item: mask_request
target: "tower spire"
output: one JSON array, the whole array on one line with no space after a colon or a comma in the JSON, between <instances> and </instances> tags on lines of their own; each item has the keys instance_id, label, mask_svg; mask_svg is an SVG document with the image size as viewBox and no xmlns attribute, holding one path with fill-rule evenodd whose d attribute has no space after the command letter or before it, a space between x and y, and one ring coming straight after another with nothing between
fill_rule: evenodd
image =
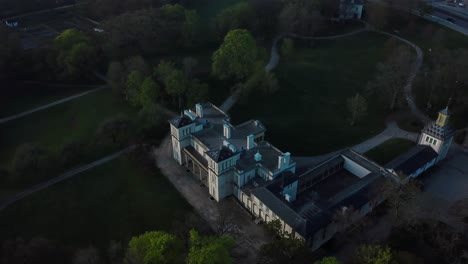
<instances>
[{"instance_id":1,"label":"tower spire","mask_svg":"<svg viewBox=\"0 0 468 264\"><path fill-rule=\"evenodd\" d=\"M449 108L452 102L452 98L451 96L448 100L447 107L446 105L446 110L449 110Z\"/></svg>"}]
</instances>

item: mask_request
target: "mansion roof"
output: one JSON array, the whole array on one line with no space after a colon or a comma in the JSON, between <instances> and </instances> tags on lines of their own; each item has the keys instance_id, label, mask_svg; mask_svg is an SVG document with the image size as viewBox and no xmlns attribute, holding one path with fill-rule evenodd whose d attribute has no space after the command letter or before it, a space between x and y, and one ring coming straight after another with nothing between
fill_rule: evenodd
<instances>
[{"instance_id":1,"label":"mansion roof","mask_svg":"<svg viewBox=\"0 0 468 264\"><path fill-rule=\"evenodd\" d=\"M427 145L416 145L405 153L399 156L393 160L387 163L385 167L392 169L397 173L401 173L407 176L411 175L419 169L422 168L427 164L433 160L438 157L438 153L431 147Z\"/></svg>"}]
</instances>

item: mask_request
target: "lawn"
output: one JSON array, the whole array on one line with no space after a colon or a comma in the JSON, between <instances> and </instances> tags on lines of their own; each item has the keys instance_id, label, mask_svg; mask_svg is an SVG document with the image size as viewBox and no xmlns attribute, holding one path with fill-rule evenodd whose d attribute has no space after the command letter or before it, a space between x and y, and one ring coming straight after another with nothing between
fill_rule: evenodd
<instances>
[{"instance_id":1,"label":"lawn","mask_svg":"<svg viewBox=\"0 0 468 264\"><path fill-rule=\"evenodd\" d=\"M128 106L128 104L115 97L110 89L105 89L98 92L87 95L80 98L24 117L1 125L0 136L0 168L9 168L16 149L21 144L29 142L34 142L56 155L66 143L79 142L87 143L91 141L99 125L105 120L119 114L123 114L131 117L136 115L136 110Z\"/></svg>"},{"instance_id":2,"label":"lawn","mask_svg":"<svg viewBox=\"0 0 468 264\"><path fill-rule=\"evenodd\" d=\"M354 126L349 126L346 99L358 92L364 95L367 82L374 77L377 62L381 61L385 58L384 45L388 38L374 33L362 33L358 35L337 40L316 41L312 47L306 42L296 41L295 53L291 58L281 61L276 73L281 87L279 91L271 95L254 95L239 102L231 111L232 118L236 124L252 118L258 119L264 123L267 129L267 139L275 145L284 151L289 151L295 155L312 155L324 153L356 144L378 133L384 129L386 112L374 99L368 98L369 111L366 117Z\"/></svg>"},{"instance_id":3,"label":"lawn","mask_svg":"<svg viewBox=\"0 0 468 264\"><path fill-rule=\"evenodd\" d=\"M365 153L365 156L378 163L382 165L386 164L395 158L404 153L417 144L412 141L403 139L396 138L398 139L391 139L386 141L380 145L372 149Z\"/></svg>"},{"instance_id":4,"label":"lawn","mask_svg":"<svg viewBox=\"0 0 468 264\"><path fill-rule=\"evenodd\" d=\"M41 236L59 241L67 245L84 247L93 244L105 250L110 240L127 242L129 238L150 230L158 230L175 231L176 223L183 220L185 215L192 212L191 207L164 176L156 168L141 166L141 163L132 158L123 157L76 176L71 179L39 192L13 205L0 213L0 240L17 237L30 238L36 236Z\"/></svg>"},{"instance_id":5,"label":"lawn","mask_svg":"<svg viewBox=\"0 0 468 264\"><path fill-rule=\"evenodd\" d=\"M4 97L4 100L0 99L0 118L2 118L27 111L32 109L61 99L70 96L84 92L84 91L96 88L98 86L75 86L67 87L39 85L37 84L24 84L11 88L15 91L15 95L8 95Z\"/></svg>"}]
</instances>

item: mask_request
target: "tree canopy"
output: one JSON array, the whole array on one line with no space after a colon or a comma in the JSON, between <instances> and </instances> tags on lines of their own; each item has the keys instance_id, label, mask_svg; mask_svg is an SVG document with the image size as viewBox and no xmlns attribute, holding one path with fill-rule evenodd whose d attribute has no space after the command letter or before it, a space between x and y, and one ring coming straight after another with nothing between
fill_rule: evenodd
<instances>
[{"instance_id":1,"label":"tree canopy","mask_svg":"<svg viewBox=\"0 0 468 264\"><path fill-rule=\"evenodd\" d=\"M229 32L224 39L224 41L219 49L213 54L212 73L219 78L222 79L244 80L252 74L254 70L254 65L258 58L258 53L255 40L247 30L237 29Z\"/></svg>"},{"instance_id":2,"label":"tree canopy","mask_svg":"<svg viewBox=\"0 0 468 264\"><path fill-rule=\"evenodd\" d=\"M182 246L181 242L173 235L159 231L154 231L150 232L147 232L130 240L126 256L127 263L150 264L172 264L183 263L183 257L180 253Z\"/></svg>"},{"instance_id":3,"label":"tree canopy","mask_svg":"<svg viewBox=\"0 0 468 264\"><path fill-rule=\"evenodd\" d=\"M233 239L229 236L213 237L206 237L200 236L198 232L194 230L190 230L190 248L188 257L187 262L189 264L229 264L233 263L233 259L230 255L230 251L233 247L235 243Z\"/></svg>"}]
</instances>

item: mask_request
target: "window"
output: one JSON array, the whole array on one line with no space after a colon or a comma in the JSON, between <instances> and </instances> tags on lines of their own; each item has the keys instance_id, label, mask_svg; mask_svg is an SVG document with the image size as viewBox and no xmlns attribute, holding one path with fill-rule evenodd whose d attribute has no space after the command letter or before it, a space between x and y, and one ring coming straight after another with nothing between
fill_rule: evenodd
<instances>
[{"instance_id":1,"label":"window","mask_svg":"<svg viewBox=\"0 0 468 264\"><path fill-rule=\"evenodd\" d=\"M434 145L436 145L437 141L437 140L434 139L433 144Z\"/></svg>"},{"instance_id":2,"label":"window","mask_svg":"<svg viewBox=\"0 0 468 264\"><path fill-rule=\"evenodd\" d=\"M429 140L429 137L427 135L426 137L426 142L430 141Z\"/></svg>"}]
</instances>

